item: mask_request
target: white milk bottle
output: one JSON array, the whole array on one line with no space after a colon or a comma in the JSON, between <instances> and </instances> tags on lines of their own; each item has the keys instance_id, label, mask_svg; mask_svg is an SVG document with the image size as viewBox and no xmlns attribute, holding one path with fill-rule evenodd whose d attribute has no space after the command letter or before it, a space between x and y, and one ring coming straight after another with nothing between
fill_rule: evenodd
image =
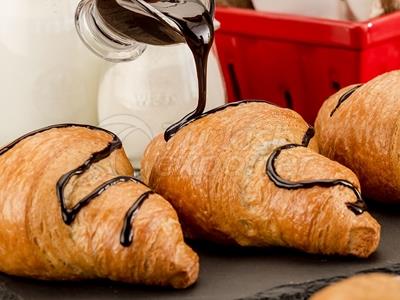
<instances>
[{"instance_id":1,"label":"white milk bottle","mask_svg":"<svg viewBox=\"0 0 400 300\"><path fill-rule=\"evenodd\" d=\"M124 144L125 149L135 166L139 166L139 162L147 145L153 137L163 132L170 125L179 120L196 108L198 96L198 88L196 70L190 50L184 43L179 45L163 47L149 46L141 56L132 62L111 65L104 74L100 85L98 103L100 125L118 134ZM209 56L208 69L207 110L225 103L225 91L222 76L216 55L214 53Z\"/></svg>"},{"instance_id":2,"label":"white milk bottle","mask_svg":"<svg viewBox=\"0 0 400 300\"><path fill-rule=\"evenodd\" d=\"M140 161L147 145L153 137L163 132L170 125L179 120L196 108L198 97L198 87L196 70L193 56L186 44L178 44L166 46L152 46L125 39L103 23L97 11L95 0L83 0L78 9L77 27L83 41L93 52L107 60L114 62L109 64L101 79L98 100L98 109L100 126L114 132L121 138L128 156L136 168L140 166ZM223 78L215 48L213 48L208 58L207 95L207 110L225 103L226 94ZM210 5L210 1L205 1L206 5Z\"/></svg>"},{"instance_id":3,"label":"white milk bottle","mask_svg":"<svg viewBox=\"0 0 400 300\"><path fill-rule=\"evenodd\" d=\"M76 33L74 23L74 16L77 0L15 0L3 2L0 12L0 102L1 106L0 115L0 145L7 143L25 133L50 124L71 122L96 124L97 120L96 109L98 82L103 61L86 49Z\"/></svg>"}]
</instances>

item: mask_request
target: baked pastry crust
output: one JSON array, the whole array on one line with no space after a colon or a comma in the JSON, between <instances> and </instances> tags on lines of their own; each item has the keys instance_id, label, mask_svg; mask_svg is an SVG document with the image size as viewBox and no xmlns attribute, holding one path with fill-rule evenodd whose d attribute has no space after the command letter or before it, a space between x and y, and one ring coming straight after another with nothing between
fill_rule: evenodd
<instances>
[{"instance_id":1,"label":"baked pastry crust","mask_svg":"<svg viewBox=\"0 0 400 300\"><path fill-rule=\"evenodd\" d=\"M186 234L193 238L206 239L221 243L233 243L245 246L279 246L292 247L311 253L353 255L366 257L376 250L380 235L380 226L367 212L357 215L347 206L357 201L353 189L339 184L329 188L314 185L309 188L285 189L278 186L266 172L266 166L275 150L281 146L293 143L302 144L305 138L305 133L310 131L308 124L295 112L268 104L255 102L256 103L237 103L193 121L182 129L166 143L162 136L156 137L147 148L142 164L142 173L144 181L156 191L170 201L177 211ZM283 150L275 158L274 165L278 174L275 179L294 182L312 181L316 179L345 179L356 189L360 188L357 177L347 168L318 154L316 141L312 139L305 148L301 146Z\"/></svg>"},{"instance_id":2,"label":"baked pastry crust","mask_svg":"<svg viewBox=\"0 0 400 300\"><path fill-rule=\"evenodd\" d=\"M373 273L367 274L357 275L348 279L341 281L321 290L312 296L309 300L345 300L349 299L356 300L395 300L399 299L400 291L400 277L382 273Z\"/></svg>"},{"instance_id":3,"label":"baked pastry crust","mask_svg":"<svg viewBox=\"0 0 400 300\"><path fill-rule=\"evenodd\" d=\"M103 153L106 148L114 142L119 143L111 134L102 130L79 125L59 125L26 137L17 143L3 149L0 160L0 271L8 274L58 280L104 278L126 282L154 285L168 285L178 288L184 288L194 283L197 279L199 266L198 257L184 242L180 224L175 211L167 201L140 182L129 177L133 169L122 148L118 147L93 164L80 175L71 177L63 192L66 209L63 211L56 187L63 175L85 164L95 157L94 153ZM72 218L73 207L103 184L101 193L90 201ZM120 179L105 187L103 183L112 181L118 178ZM142 197L142 203L136 203ZM128 216L130 210L132 215Z\"/></svg>"},{"instance_id":4,"label":"baked pastry crust","mask_svg":"<svg viewBox=\"0 0 400 300\"><path fill-rule=\"evenodd\" d=\"M354 171L360 179L364 196L383 202L400 202L400 158L398 154L400 147L400 136L399 132L400 124L400 88L400 71L394 71L380 76L361 86L354 85L343 89L326 100L319 112L316 122L316 133L320 150L322 154L345 165ZM343 97L347 93L347 97Z\"/></svg>"}]
</instances>

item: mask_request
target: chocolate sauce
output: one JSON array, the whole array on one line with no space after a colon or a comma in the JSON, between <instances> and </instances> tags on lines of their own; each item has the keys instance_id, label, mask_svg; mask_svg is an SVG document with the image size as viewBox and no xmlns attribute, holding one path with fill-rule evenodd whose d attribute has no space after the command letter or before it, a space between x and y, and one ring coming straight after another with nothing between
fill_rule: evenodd
<instances>
[{"instance_id":1,"label":"chocolate sauce","mask_svg":"<svg viewBox=\"0 0 400 300\"><path fill-rule=\"evenodd\" d=\"M198 82L198 103L195 110L176 123L167 128L164 135L165 140L168 141L185 123L189 122L204 112L206 105L207 81L207 68L208 56L214 40L214 34L213 17L215 5L215 1L211 0L211 6L210 11L198 0L96 0L96 6L101 18L104 23L118 33L134 40L148 44L165 45L186 42L192 52L196 66Z\"/></svg>"},{"instance_id":2,"label":"chocolate sauce","mask_svg":"<svg viewBox=\"0 0 400 300\"><path fill-rule=\"evenodd\" d=\"M0 150L0 156L4 154L13 148L18 144L25 139L33 136L40 133L53 129L63 128L72 127L84 127L82 128L101 130L113 136L113 140L115 138L113 133L110 132L104 129L94 127L89 125L71 124L57 124L59 125L54 125L42 128L24 135L7 145L1 149Z\"/></svg>"},{"instance_id":3,"label":"chocolate sauce","mask_svg":"<svg viewBox=\"0 0 400 300\"><path fill-rule=\"evenodd\" d=\"M277 148L273 151L267 162L266 171L269 178L277 187L286 189L290 190L303 189L311 188L316 186L329 188L335 186L343 186L348 188L352 190L356 197L356 202L349 202L345 204L354 214L359 215L363 213L367 208L365 203L362 198L360 193L356 187L353 184L346 180L338 179L331 180L329 179L315 180L305 181L299 181L295 182L286 180L279 176L278 172L277 174L275 163L279 156L284 150L288 150L299 147L307 147L315 132L313 128L310 126L303 138L302 144L287 144Z\"/></svg>"},{"instance_id":4,"label":"chocolate sauce","mask_svg":"<svg viewBox=\"0 0 400 300\"><path fill-rule=\"evenodd\" d=\"M91 154L90 158L81 165L73 170L61 176L56 185L56 193L60 204L62 217L65 224L71 225L81 210L102 194L109 188L117 184L127 182L133 182L145 185L144 183L134 177L126 176L118 176L102 184L89 194L82 199L72 208L66 208L64 191L73 176L79 176L85 173L94 164L110 156L114 151L119 149L122 147L122 143L116 135L104 129L88 125L72 124L60 124L47 127L34 131L23 136L6 146L0 150L0 156L3 155L12 149L18 144L25 139L52 129L56 129L72 127L80 127L92 130L100 130L112 136L112 141L102 150ZM126 214L121 232L121 246L128 247L132 242L133 238L131 221L144 202L152 193L151 191L147 191L138 198Z\"/></svg>"},{"instance_id":5,"label":"chocolate sauce","mask_svg":"<svg viewBox=\"0 0 400 300\"><path fill-rule=\"evenodd\" d=\"M116 0L96 0L96 7L104 24L113 30L129 39L130 38L143 43L153 45L167 45L186 42L178 30L173 30L166 22L165 20L150 12L138 1ZM98 26L100 30L102 26Z\"/></svg>"},{"instance_id":6,"label":"chocolate sauce","mask_svg":"<svg viewBox=\"0 0 400 300\"><path fill-rule=\"evenodd\" d=\"M132 227L132 220L138 211L145 201L151 195L155 193L152 191L148 191L141 195L138 199L128 211L126 214L123 225L123 229L121 233L120 240L121 245L128 247L131 245L134 237Z\"/></svg>"},{"instance_id":7,"label":"chocolate sauce","mask_svg":"<svg viewBox=\"0 0 400 300\"><path fill-rule=\"evenodd\" d=\"M306 132L304 136L303 135L302 144L300 144L304 147L308 147L309 144L311 140L315 135L315 129L311 126L310 125Z\"/></svg>"},{"instance_id":8,"label":"chocolate sauce","mask_svg":"<svg viewBox=\"0 0 400 300\"><path fill-rule=\"evenodd\" d=\"M226 108L233 107L248 103L264 103L272 105L277 106L276 104L266 101L262 100L243 100L241 101L231 102L218 107L208 111L200 114L191 118L185 119L180 121L176 131L175 133L181 129L187 126L193 122L200 119L212 114L213 114L226 109Z\"/></svg>"},{"instance_id":9,"label":"chocolate sauce","mask_svg":"<svg viewBox=\"0 0 400 300\"><path fill-rule=\"evenodd\" d=\"M177 24L184 36L187 44L192 52L196 66L198 82L198 104L195 110L176 123L172 125L165 131L164 138L167 141L182 128L182 124L189 122L204 112L206 106L207 84L207 66L208 58L214 39L214 30L212 12L214 9L214 0L211 1L211 14L203 5L199 6L196 0L192 0L192 5L187 7L188 11L191 10L192 17L188 18L184 17L185 7L190 2L187 0L181 0L180 3L186 3L178 5L172 11L161 10Z\"/></svg>"},{"instance_id":10,"label":"chocolate sauce","mask_svg":"<svg viewBox=\"0 0 400 300\"><path fill-rule=\"evenodd\" d=\"M330 114L330 116L331 118L334 114L345 101L358 89L363 85L360 84L358 85L357 85L345 92L339 99L337 104Z\"/></svg>"}]
</instances>

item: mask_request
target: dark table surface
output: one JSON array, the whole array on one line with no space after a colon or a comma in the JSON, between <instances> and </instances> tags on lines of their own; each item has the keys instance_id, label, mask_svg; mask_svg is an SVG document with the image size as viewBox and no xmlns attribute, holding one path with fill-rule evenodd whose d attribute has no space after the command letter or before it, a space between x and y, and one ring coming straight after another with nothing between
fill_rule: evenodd
<instances>
[{"instance_id":1,"label":"dark table surface","mask_svg":"<svg viewBox=\"0 0 400 300\"><path fill-rule=\"evenodd\" d=\"M381 244L377 252L372 257L365 259L317 256L304 254L293 250L283 249L251 249L220 247L208 244L192 243L193 248L199 253L201 260L201 271L198 283L187 290L177 291L166 289L132 286L106 281L74 282L44 282L0 275L0 298L8 299L151 299L234 299L253 296L258 293L282 285L301 283L336 276L347 276L362 270L385 267L400 263L400 209L391 207L383 209L372 208L372 213L382 225L382 235Z\"/></svg>"}]
</instances>

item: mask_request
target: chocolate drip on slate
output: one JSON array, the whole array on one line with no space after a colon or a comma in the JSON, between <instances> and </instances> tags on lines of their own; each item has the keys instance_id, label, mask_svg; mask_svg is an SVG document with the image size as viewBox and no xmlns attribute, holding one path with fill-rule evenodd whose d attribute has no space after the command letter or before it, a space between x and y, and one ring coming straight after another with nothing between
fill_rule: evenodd
<instances>
[{"instance_id":1,"label":"chocolate drip on slate","mask_svg":"<svg viewBox=\"0 0 400 300\"><path fill-rule=\"evenodd\" d=\"M284 150L288 150L299 147L307 147L310 141L314 135L314 129L310 126L303 138L302 144L290 144L284 145L275 149L272 153L267 162L266 171L269 178L277 187L286 189L290 190L303 189L311 188L316 186L323 187L327 188L340 185L348 188L352 190L356 197L357 201L353 203L349 202L345 204L354 214L359 215L363 213L367 208L365 203L362 198L360 193L356 187L353 184L346 180L338 179L331 180L327 179L304 181L299 181L295 182L286 180L279 176L278 172L277 174L275 163L279 156Z\"/></svg>"},{"instance_id":2,"label":"chocolate drip on slate","mask_svg":"<svg viewBox=\"0 0 400 300\"><path fill-rule=\"evenodd\" d=\"M80 127L95 130L103 131L112 136L112 141L102 150L92 154L89 159L85 161L82 165L61 176L56 185L56 193L60 203L62 217L65 224L71 225L79 213L85 206L89 205L91 201L97 198L109 188L117 184L125 182L136 182L144 185L144 183L139 180L129 176L120 176L112 179L102 184L89 194L82 199L72 208L66 208L64 191L71 178L75 176L79 176L85 173L94 164L110 156L114 151L119 149L122 147L122 143L116 135L104 129L88 125L72 124L60 124L47 127L34 131L23 136L6 146L0 150L0 156L6 153L12 149L18 144L25 139L52 129L58 129L72 127ZM121 234L121 245L126 247L130 245L133 239L131 222L136 213L140 208L143 203L149 196L152 192L149 191L143 194L136 200L134 205L130 209L124 219L124 225Z\"/></svg>"},{"instance_id":3,"label":"chocolate drip on slate","mask_svg":"<svg viewBox=\"0 0 400 300\"><path fill-rule=\"evenodd\" d=\"M363 85L360 84L356 86L355 86L344 93L339 99L337 104L330 114L330 116L331 118L334 114L345 101L358 89Z\"/></svg>"}]
</instances>

